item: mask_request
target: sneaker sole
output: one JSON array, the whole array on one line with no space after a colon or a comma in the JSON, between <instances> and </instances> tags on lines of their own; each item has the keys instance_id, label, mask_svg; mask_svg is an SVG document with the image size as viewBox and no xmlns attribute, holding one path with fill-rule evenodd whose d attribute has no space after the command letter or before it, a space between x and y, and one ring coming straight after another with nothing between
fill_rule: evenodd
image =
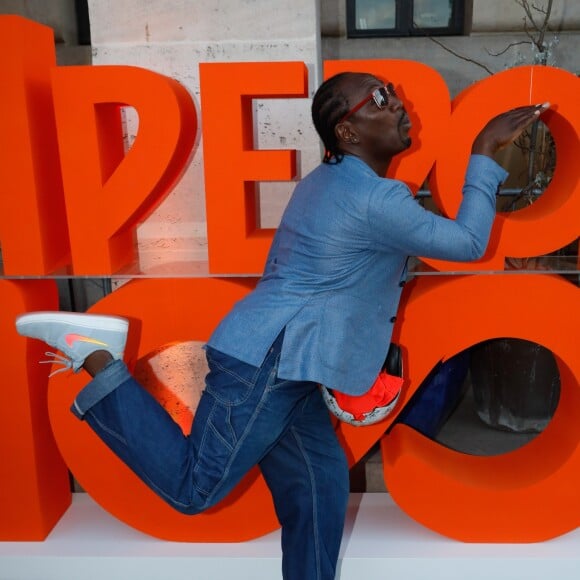
<instances>
[{"instance_id":1,"label":"sneaker sole","mask_svg":"<svg viewBox=\"0 0 580 580\"><path fill-rule=\"evenodd\" d=\"M64 323L71 324L90 329L98 329L115 332L126 332L128 328L129 324L128 320L122 317L105 315L55 312L36 312L29 314L24 314L16 318L16 326L22 328L30 324L45 323Z\"/></svg>"}]
</instances>

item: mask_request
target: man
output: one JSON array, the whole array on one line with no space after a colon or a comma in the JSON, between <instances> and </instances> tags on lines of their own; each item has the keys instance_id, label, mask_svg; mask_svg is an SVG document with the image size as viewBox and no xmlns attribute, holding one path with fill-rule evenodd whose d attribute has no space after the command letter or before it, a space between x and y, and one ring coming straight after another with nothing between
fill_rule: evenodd
<instances>
[{"instance_id":1,"label":"man","mask_svg":"<svg viewBox=\"0 0 580 580\"><path fill-rule=\"evenodd\" d=\"M127 320L115 317L68 313L30 313L17 318L18 333L40 339L62 351L74 371L85 370L94 378L78 395L71 411L86 422L142 480L178 511L194 515L223 499L251 467L258 464L270 489L282 528L283 576L286 580L331 580L335 575L349 490L348 467L320 393L319 384L350 395L361 395L371 387L385 359L410 254L450 260L473 260L484 254L495 212L495 193L507 174L489 157L516 137L549 105L522 107L494 118L477 137L466 177L463 200L456 221L437 216L420 207L402 182L383 178L393 156L409 148L411 123L392 86L369 74L344 73L327 80L316 93L312 107L313 121L326 149L324 162L298 184L285 212L270 251L263 276L255 290L233 308L211 336L206 347L209 370L190 436L186 437L157 402L135 381L121 360L127 333Z\"/></svg>"}]
</instances>

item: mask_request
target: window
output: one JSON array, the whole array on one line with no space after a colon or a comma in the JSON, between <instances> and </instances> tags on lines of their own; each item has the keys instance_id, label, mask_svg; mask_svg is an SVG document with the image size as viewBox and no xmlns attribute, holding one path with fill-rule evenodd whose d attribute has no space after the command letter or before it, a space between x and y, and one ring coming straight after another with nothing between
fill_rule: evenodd
<instances>
[{"instance_id":1,"label":"window","mask_svg":"<svg viewBox=\"0 0 580 580\"><path fill-rule=\"evenodd\" d=\"M347 29L348 37L418 36L431 35L453 35L463 34L464 24L464 0L347 0Z\"/></svg>"}]
</instances>

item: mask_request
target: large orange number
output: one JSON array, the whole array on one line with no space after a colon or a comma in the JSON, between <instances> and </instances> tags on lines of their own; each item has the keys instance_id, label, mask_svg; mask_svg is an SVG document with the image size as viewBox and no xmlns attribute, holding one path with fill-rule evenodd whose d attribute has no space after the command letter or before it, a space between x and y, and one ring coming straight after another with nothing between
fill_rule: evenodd
<instances>
[{"instance_id":1,"label":"large orange number","mask_svg":"<svg viewBox=\"0 0 580 580\"><path fill-rule=\"evenodd\" d=\"M437 362L485 339L497 337L516 337L542 344L555 354L561 378L561 390L558 408L548 427L529 444L508 454L486 457L471 456L448 449L403 425L397 425L382 441L386 483L393 498L405 512L424 525L447 536L464 541L481 542L534 542L549 539L575 529L580 525L580 367L578 348L580 340L579 288L556 275L507 275L497 274L438 278L425 277L414 281L403 306L399 340L408 348L408 371L412 387L406 395L406 399ZM509 308L502 308L507 296L518 296Z\"/></svg>"},{"instance_id":2,"label":"large orange number","mask_svg":"<svg viewBox=\"0 0 580 580\"><path fill-rule=\"evenodd\" d=\"M47 415L47 394L48 374L45 367L36 363L44 357L46 346L38 341L30 341L16 335L14 328L14 318L25 311L59 308L56 284L51 280L16 281L0 280L0 330L4 339L2 346L3 355L2 370L2 402L0 409L0 541L20 541L43 540L70 505L71 500L68 470L58 450Z\"/></svg>"},{"instance_id":3,"label":"large orange number","mask_svg":"<svg viewBox=\"0 0 580 580\"><path fill-rule=\"evenodd\" d=\"M88 379L83 375L56 375L50 380L49 403L51 422L62 454L74 475L95 500L116 517L135 528L152 535L169 540L207 542L242 541L257 537L277 528L278 524L267 489L256 467L224 501L214 508L194 517L183 515L172 509L135 476L94 434L86 424L80 422L68 411L76 392ZM134 360L171 343L193 340L206 341L213 328L234 302L244 296L255 284L255 279L229 279L135 280L125 285L99 302L91 311L96 312L113 312L134 319L125 358Z\"/></svg>"}]
</instances>

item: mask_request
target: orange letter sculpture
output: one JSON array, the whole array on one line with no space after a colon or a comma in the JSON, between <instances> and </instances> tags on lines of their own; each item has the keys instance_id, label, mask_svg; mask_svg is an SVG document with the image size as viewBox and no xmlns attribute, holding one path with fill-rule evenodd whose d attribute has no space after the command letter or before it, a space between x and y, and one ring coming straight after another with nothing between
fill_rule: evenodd
<instances>
[{"instance_id":1,"label":"orange letter sculpture","mask_svg":"<svg viewBox=\"0 0 580 580\"><path fill-rule=\"evenodd\" d=\"M548 428L528 446L501 457L472 457L447 449L400 424L382 439L386 484L395 501L416 520L435 531L460 540L488 542L528 542L548 539L575 529L580 523L580 500L576 491L580 483L580 400L577 346L579 340L578 289L558 276L508 275L499 274L464 277L419 278L407 287L394 338L406 347L408 354L409 387L403 406L436 363L488 338L511 336L542 343L556 354L561 376L561 397L558 410ZM552 132L558 148L558 167L549 189L536 204L520 212L498 216L487 257L476 263L428 262L442 270L503 268L504 256L528 256L553 250L577 239L579 231L580 198L578 170L580 112L577 107L580 80L566 72L546 67L524 67L504 72L471 87L454 100L451 117L447 118L443 106L440 114L446 119L439 135L445 135L445 147L438 146L432 184L442 209L457 208L472 140L488 119L506 109L532 102L552 101L552 109L543 118ZM341 70L368 70L405 88L399 61L376 61L369 70L366 62L336 62L327 65L327 75ZM341 426L347 449L366 448L365 431ZM500 307L508 295L519 297L508 309ZM436 111L421 108L418 113L422 122ZM417 98L410 92L408 96L412 110L417 107ZM401 178L401 168L395 168L394 177ZM383 425L383 429L391 424L394 417Z\"/></svg>"},{"instance_id":2,"label":"orange letter sculpture","mask_svg":"<svg viewBox=\"0 0 580 580\"><path fill-rule=\"evenodd\" d=\"M268 63L201 63L200 70L202 93L202 116L209 257L209 269L212 274L241 274L262 272L273 234L272 229L260 229L257 224L258 207L254 181L292 180L296 172L296 151L275 150L265 151L253 149L253 127L252 98L273 98L306 97L307 85L306 68L303 62L273 62Z\"/></svg>"},{"instance_id":3,"label":"orange letter sculpture","mask_svg":"<svg viewBox=\"0 0 580 580\"><path fill-rule=\"evenodd\" d=\"M63 67L53 70L53 86L68 219L71 243L74 274L91 275L111 274L134 261L134 229L171 190L188 164L196 135L196 113L189 93L173 79L143 69L121 66ZM139 116L139 125L136 141L124 156L120 117L120 106L134 106Z\"/></svg>"},{"instance_id":4,"label":"orange letter sculpture","mask_svg":"<svg viewBox=\"0 0 580 580\"><path fill-rule=\"evenodd\" d=\"M502 72L473 85L459 95L453 102L453 111L446 134L446 146L439 148L432 181L434 196L444 214L454 216L459 204L463 175L466 168L472 141L488 120L501 112L517 106L551 101L551 109L542 115L542 120L549 128L557 148L557 169L547 189L535 203L517 212L497 214L486 256L477 262L461 264L427 261L439 270L503 270L505 257L525 257L541 255L561 248L578 237L580 208L580 181L578 177L580 110L580 82L577 76L563 70L544 66L524 66Z\"/></svg>"},{"instance_id":5,"label":"orange letter sculpture","mask_svg":"<svg viewBox=\"0 0 580 580\"><path fill-rule=\"evenodd\" d=\"M61 177L50 78L51 69L55 67L54 33L51 29L17 16L2 16L0 20L0 73L2 77L2 96L0 108L0 237L5 275L46 275L68 264L70 252Z\"/></svg>"},{"instance_id":6,"label":"orange letter sculpture","mask_svg":"<svg viewBox=\"0 0 580 580\"><path fill-rule=\"evenodd\" d=\"M17 25L30 44L16 58L5 49L2 72L11 87L6 101L15 112L12 120L6 106L1 113L15 146L5 158L0 209L0 232L7 274L46 275L67 264L69 228L74 274L110 275L133 260L132 228L155 207L179 177L191 153L196 131L195 110L185 90L170 79L132 67L89 67L55 68L45 29L11 16L0 19L5 40ZM400 425L383 435L396 417L367 428L336 426L352 465L379 439L382 443L388 488L399 505L417 521L445 535L465 541L535 541L560 535L579 526L580 510L577 488L580 483L578 359L578 288L553 275L496 275L422 277L407 285L395 337L406 347L409 384L401 409L436 362L489 337L514 336L541 343L555 352L562 379L561 403L549 427L529 445L506 456L475 458L449 450ZM456 210L471 141L489 117L512 106L549 100L554 104L546 119L558 146L558 168L550 188L537 204L522 212L498 217L488 255L463 269L502 269L505 256L535 255L561 246L578 236L579 197L575 161L578 156L578 78L543 66L515 69L482 81L451 102L443 79L428 66L408 61L338 61L325 64L327 76L343 70L365 70L392 81L404 98L419 135L412 148L392 166L388 175L406 181L416 192L435 163L432 181L436 201L449 216ZM252 181L292 179L295 172L295 151L254 151L251 98L305 97L307 83L304 63L202 64L201 69L210 272L246 274L261 271L273 231L259 229ZM67 408L86 377L61 374L51 379L48 401L52 426L62 455L83 486L107 510L133 527L161 538L188 541L238 541L256 537L278 526L265 484L255 469L222 504L195 518L177 514L140 482ZM54 283L40 281L2 282L5 310L1 321L4 332L16 346L10 383L28 383L28 389L10 391L2 426L2 446L6 451L0 504L3 539L42 539L70 502L65 469L50 435L45 411L46 385L35 362L43 345L15 337L13 318L22 311L57 307ZM135 319L126 357L134 360L175 341L205 340L220 318L255 285L254 278L131 281L98 303L92 311L117 313ZM120 106L135 106L139 115L139 134L132 148L125 154L118 129ZM22 210L9 197L18 190L27 215L36 221L29 240L30 267L19 247ZM48 72L52 73L62 178L58 169ZM498 303L517 293L521 310L499 309ZM25 521L19 521L24 495L33 499ZM458 264L429 263L440 270L458 269Z\"/></svg>"}]
</instances>

